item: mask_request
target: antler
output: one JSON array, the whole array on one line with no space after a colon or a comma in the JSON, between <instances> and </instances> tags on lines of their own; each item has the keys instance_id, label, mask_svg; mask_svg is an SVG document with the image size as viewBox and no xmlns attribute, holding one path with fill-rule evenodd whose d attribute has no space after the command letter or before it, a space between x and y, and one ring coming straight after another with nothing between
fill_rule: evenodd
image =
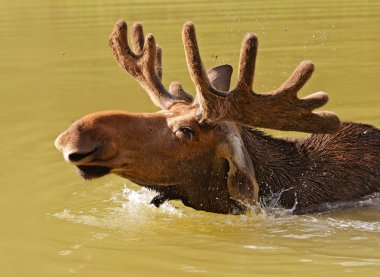
<instances>
[{"instance_id":1,"label":"antler","mask_svg":"<svg viewBox=\"0 0 380 277\"><path fill-rule=\"evenodd\" d=\"M229 92L220 91L210 83L199 53L194 26L191 22L186 22L183 28L183 40L189 72L197 90L197 101L200 107L201 120L211 123L227 120L235 121L245 125L282 130L289 130L313 133L334 133L340 128L340 121L336 114L329 112L313 112L313 110L326 104L328 97L325 92L317 92L301 99L297 98L297 93L312 75L315 66L309 61L303 61L280 87L267 94L256 94L252 89L258 41L255 34L250 33L245 36L241 48L238 81L236 87Z\"/></svg>"},{"instance_id":2,"label":"antler","mask_svg":"<svg viewBox=\"0 0 380 277\"><path fill-rule=\"evenodd\" d=\"M173 83L171 86L170 92L166 90L161 81L162 77L162 67L161 63L162 51L160 47L156 44L154 36L151 34L147 34L144 40L143 29L141 23L135 23L132 27L132 40L133 52L128 45L127 32L127 25L123 20L119 20L116 24L109 38L109 44L112 49L113 55L119 65L135 78L148 93L154 104L164 109L168 109L174 102L178 101L191 102L193 98L185 92L179 83Z\"/></svg>"}]
</instances>

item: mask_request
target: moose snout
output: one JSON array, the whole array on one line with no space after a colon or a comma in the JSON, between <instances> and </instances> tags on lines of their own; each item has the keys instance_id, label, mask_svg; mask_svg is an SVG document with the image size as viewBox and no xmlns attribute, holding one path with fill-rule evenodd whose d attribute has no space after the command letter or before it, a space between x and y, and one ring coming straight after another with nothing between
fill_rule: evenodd
<instances>
[{"instance_id":1,"label":"moose snout","mask_svg":"<svg viewBox=\"0 0 380 277\"><path fill-rule=\"evenodd\" d=\"M97 148L94 149L94 150L87 152L73 152L67 155L67 160L74 163L79 162L83 160L84 160L89 157L97 151Z\"/></svg>"},{"instance_id":2,"label":"moose snout","mask_svg":"<svg viewBox=\"0 0 380 277\"><path fill-rule=\"evenodd\" d=\"M64 158L67 162L77 164L81 164L89 162L93 160L98 152L98 148L94 148L94 149L89 151L69 148L64 148L60 151L62 151Z\"/></svg>"},{"instance_id":3,"label":"moose snout","mask_svg":"<svg viewBox=\"0 0 380 277\"><path fill-rule=\"evenodd\" d=\"M64 134L59 135L55 141L55 147L63 154L65 161L76 164L81 164L84 162L88 162L95 158L95 156L99 151L99 147L90 143L78 143L78 140L74 143L67 139L65 132Z\"/></svg>"}]
</instances>

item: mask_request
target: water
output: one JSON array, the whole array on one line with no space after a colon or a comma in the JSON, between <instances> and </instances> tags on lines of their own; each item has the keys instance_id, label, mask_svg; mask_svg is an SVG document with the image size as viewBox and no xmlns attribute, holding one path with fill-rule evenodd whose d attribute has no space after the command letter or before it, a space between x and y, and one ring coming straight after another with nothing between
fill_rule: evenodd
<instances>
[{"instance_id":1,"label":"water","mask_svg":"<svg viewBox=\"0 0 380 277\"><path fill-rule=\"evenodd\" d=\"M53 145L54 138L74 120L85 114L99 110L118 109L134 112L157 111L138 84L122 72L114 62L107 44L107 38L117 19L124 18L129 23L141 20L146 31L154 33L164 52L164 83L179 79L187 91L194 90L187 71L181 43L181 26L187 20L194 20L203 59L207 67L229 62L236 68L242 36L249 31L257 32L260 42L255 87L257 91L268 91L281 83L301 60L310 59L315 62L316 72L301 94L322 90L329 92L330 100L327 108L338 113L342 119L368 123L380 127L379 61L380 57L380 3L376 1L271 1L120 1L113 0L51 1L45 0L21 1L0 0L0 94L1 185L0 202L0 276L253 276L377 276L380 269L380 206L376 201L369 206L337 210L315 215L291 216L284 210L260 215L232 216L211 214L192 210L177 202L170 202L157 209L148 205L152 193L118 177L110 176L91 182L82 181L71 166L67 165Z\"/></svg>"}]
</instances>

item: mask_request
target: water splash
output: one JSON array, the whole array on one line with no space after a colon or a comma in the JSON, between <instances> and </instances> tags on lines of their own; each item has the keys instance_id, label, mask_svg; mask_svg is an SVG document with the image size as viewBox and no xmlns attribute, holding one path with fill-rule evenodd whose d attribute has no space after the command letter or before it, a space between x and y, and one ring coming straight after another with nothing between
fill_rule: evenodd
<instances>
[{"instance_id":1,"label":"water splash","mask_svg":"<svg viewBox=\"0 0 380 277\"><path fill-rule=\"evenodd\" d=\"M106 208L102 209L92 207L85 211L75 211L75 207L53 214L54 217L80 224L115 230L135 230L139 228L146 228L150 225L159 225L165 223L166 228L170 222L183 221L197 222L197 225L213 226L223 229L229 226L236 228L267 228L271 235L297 239L307 239L330 236L337 230L353 230L371 232L380 232L380 222L376 221L372 222L357 220L352 217L346 219L336 212L299 216L292 215L296 205L290 209L285 209L278 205L281 196L286 190L273 194L271 199L264 201L259 214L253 212L245 215L220 215L197 211L186 207L175 201L167 201L158 208L148 203L158 194L146 188L135 190L125 187L120 190L112 192L110 198L106 204ZM369 206L380 207L380 198L371 196L351 204L351 207L358 207ZM332 209L346 206L341 203L323 204ZM288 227L297 224L297 230Z\"/></svg>"},{"instance_id":2,"label":"water splash","mask_svg":"<svg viewBox=\"0 0 380 277\"><path fill-rule=\"evenodd\" d=\"M262 214L268 217L281 217L288 216L292 215L298 203L297 201L297 197L295 197L295 202L292 208L288 209L287 209L283 207L279 204L280 199L284 193L288 191L293 189L293 187L290 188L281 190L282 191L276 192L272 192L270 193L272 194L267 197L261 199L260 204L260 209Z\"/></svg>"},{"instance_id":3,"label":"water splash","mask_svg":"<svg viewBox=\"0 0 380 277\"><path fill-rule=\"evenodd\" d=\"M108 200L109 206L103 211L96 208L91 208L87 211L73 211L69 209L64 209L63 211L53 214L54 217L76 223L103 228L117 230L130 230L137 226L145 224L153 219L158 220L170 220L174 218L181 218L184 213L171 202L166 202L158 208L149 204L152 198L156 196L157 192L144 188L137 191L130 189L125 186L121 191L113 192L110 199Z\"/></svg>"},{"instance_id":4,"label":"water splash","mask_svg":"<svg viewBox=\"0 0 380 277\"><path fill-rule=\"evenodd\" d=\"M151 210L157 211L163 214L168 214L180 217L184 215L183 214L180 209L176 208L171 202L167 201L162 204L158 209L153 205L148 204L154 197L158 195L158 193L152 190L146 188L142 188L137 191L130 189L125 186L121 194L121 200L116 200L118 199L117 194L113 201L118 202L122 205L122 209L125 209L131 211L149 208Z\"/></svg>"}]
</instances>

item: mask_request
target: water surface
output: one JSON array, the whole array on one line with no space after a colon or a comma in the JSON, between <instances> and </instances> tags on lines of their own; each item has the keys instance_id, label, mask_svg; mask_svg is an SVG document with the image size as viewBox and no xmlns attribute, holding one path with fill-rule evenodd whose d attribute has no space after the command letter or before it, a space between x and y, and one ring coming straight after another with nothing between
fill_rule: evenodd
<instances>
[{"instance_id":1,"label":"water surface","mask_svg":"<svg viewBox=\"0 0 380 277\"><path fill-rule=\"evenodd\" d=\"M123 18L129 22L141 21L146 31L154 33L164 52L164 83L180 80L187 91L195 91L188 75L181 43L181 25L191 19L196 25L202 58L207 67L229 62L236 68L242 36L249 31L257 32L260 41L255 90L262 92L269 91L281 83L302 59L314 60L316 68L314 76L302 91L301 95L320 90L328 91L331 99L327 108L338 113L342 120L364 122L380 127L379 61L380 57L380 3L376 1L273 1L131 1L112 0L52 1L0 0L0 94L1 183L0 204L0 276L11 276L254 276L376 276L380 270L380 206L376 201L369 207L358 207L314 215L292 216L283 211L253 216L227 216L195 211L175 202L167 203L158 209L148 205L152 193L118 177L110 176L91 182L82 181L53 147L54 138L74 120L85 114L99 110L116 109L138 112L157 111L136 82L121 71L114 61L106 42L116 20Z\"/></svg>"}]
</instances>

